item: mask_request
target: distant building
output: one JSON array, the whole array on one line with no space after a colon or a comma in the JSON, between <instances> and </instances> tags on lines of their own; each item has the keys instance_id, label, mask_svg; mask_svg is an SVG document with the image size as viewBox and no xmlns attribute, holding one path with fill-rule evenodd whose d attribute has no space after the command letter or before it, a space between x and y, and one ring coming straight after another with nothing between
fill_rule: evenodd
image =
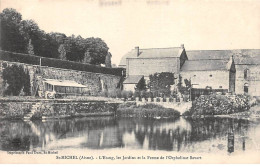
<instances>
[{"instance_id":1,"label":"distant building","mask_svg":"<svg viewBox=\"0 0 260 167\"><path fill-rule=\"evenodd\" d=\"M184 47L184 45L180 46L182 47L162 48L140 49L137 47L128 53L126 59L126 75L127 77L133 75L143 75L147 80L149 77L149 75L156 73L166 72L179 73L179 71L181 67L187 59L187 56Z\"/></svg>"},{"instance_id":2,"label":"distant building","mask_svg":"<svg viewBox=\"0 0 260 167\"><path fill-rule=\"evenodd\" d=\"M228 92L235 93L236 70L233 57L231 57L230 60L191 60L186 61L182 68L180 73L182 77L183 80L186 79L190 80L192 85L192 90L193 94L192 98L201 94L206 94L212 91L217 92L227 93Z\"/></svg>"},{"instance_id":3,"label":"distant building","mask_svg":"<svg viewBox=\"0 0 260 167\"><path fill-rule=\"evenodd\" d=\"M129 75L123 83L123 89L127 91L135 91L137 85L141 83L142 81L143 79L144 81L144 76L142 75L131 75L130 77Z\"/></svg>"},{"instance_id":4,"label":"distant building","mask_svg":"<svg viewBox=\"0 0 260 167\"><path fill-rule=\"evenodd\" d=\"M146 80L147 80L150 74L165 72L170 72L183 75L183 79L190 79L193 87L198 87L206 89L218 89L222 91L235 92L237 94L248 94L252 96L260 96L260 49L248 49L226 50L194 50L186 51L183 45L181 47L165 48L140 49L137 47L123 56L118 67L126 68L126 77L134 75L143 75ZM235 63L228 70L227 65L232 55ZM233 75L234 67L236 71L235 75ZM199 86L195 82L199 79ZM235 83L233 79L229 77L235 77ZM228 77L227 75L232 75Z\"/></svg>"},{"instance_id":5,"label":"distant building","mask_svg":"<svg viewBox=\"0 0 260 167\"><path fill-rule=\"evenodd\" d=\"M179 73L181 67L187 59L187 56L185 50L184 45L181 45L181 47L163 48L138 49L140 48L138 47L137 47L126 54L121 60L119 67L125 67L126 69L126 79L124 83L125 87L124 89L127 90L132 90L139 81L136 80L137 78L141 79L143 76L145 80L149 80L149 75L156 73L166 72ZM135 77L138 76L140 77ZM127 83L130 82L132 83Z\"/></svg>"},{"instance_id":6,"label":"distant building","mask_svg":"<svg viewBox=\"0 0 260 167\"><path fill-rule=\"evenodd\" d=\"M233 50L194 50L186 51L186 52L188 56L189 60L227 60L233 55L236 69L236 74L235 93L238 94L244 94L244 93L248 94L252 96L260 96L260 49L237 49Z\"/></svg>"}]
</instances>

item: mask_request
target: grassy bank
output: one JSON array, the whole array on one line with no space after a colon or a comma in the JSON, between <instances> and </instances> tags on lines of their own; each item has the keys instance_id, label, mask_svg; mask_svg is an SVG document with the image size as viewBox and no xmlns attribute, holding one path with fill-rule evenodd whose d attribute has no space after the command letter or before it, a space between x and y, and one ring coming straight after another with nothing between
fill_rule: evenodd
<instances>
[{"instance_id":1,"label":"grassy bank","mask_svg":"<svg viewBox=\"0 0 260 167\"><path fill-rule=\"evenodd\" d=\"M159 105L155 104L136 105L136 103L134 102L125 102L127 103L120 104L118 107L117 112L117 116L122 117L147 117L151 118L162 117L173 118L181 116L179 115L181 114L177 111L173 109L165 108Z\"/></svg>"}]
</instances>

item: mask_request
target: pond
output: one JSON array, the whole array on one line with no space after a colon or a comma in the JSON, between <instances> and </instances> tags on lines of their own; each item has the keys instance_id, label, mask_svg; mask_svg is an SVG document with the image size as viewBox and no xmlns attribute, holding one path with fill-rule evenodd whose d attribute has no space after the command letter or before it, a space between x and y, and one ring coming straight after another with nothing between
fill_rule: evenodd
<instances>
[{"instance_id":1,"label":"pond","mask_svg":"<svg viewBox=\"0 0 260 167\"><path fill-rule=\"evenodd\" d=\"M67 119L38 121L19 121L1 120L0 125L0 150L5 151L47 150L81 149L79 150L90 149L107 149L114 150L112 149L136 150L140 149L145 150L159 150L192 153L222 153L226 154L243 152L248 151L259 151L260 147L260 120L249 120L225 118L186 119L181 117L177 119L157 119L100 117L86 117L82 118Z\"/></svg>"}]
</instances>

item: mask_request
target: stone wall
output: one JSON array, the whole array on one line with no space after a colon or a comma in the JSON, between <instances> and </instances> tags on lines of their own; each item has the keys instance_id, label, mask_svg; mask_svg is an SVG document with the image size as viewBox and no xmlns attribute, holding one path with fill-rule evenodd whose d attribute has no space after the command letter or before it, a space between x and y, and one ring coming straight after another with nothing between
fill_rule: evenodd
<instances>
[{"instance_id":1,"label":"stone wall","mask_svg":"<svg viewBox=\"0 0 260 167\"><path fill-rule=\"evenodd\" d=\"M114 115L119 104L115 103L108 103L100 101L84 102L66 102L68 103L56 102L51 101L49 102L37 102L39 103L31 102L0 102L0 119L24 119L25 115L31 112L33 113L32 118L38 119L45 118L59 118L72 117L95 116L101 116ZM32 106L38 104L37 110L33 111L32 110Z\"/></svg>"},{"instance_id":2,"label":"stone wall","mask_svg":"<svg viewBox=\"0 0 260 167\"><path fill-rule=\"evenodd\" d=\"M121 78L122 77L113 75L97 73L93 73L89 72L72 70L55 68L43 66L25 64L21 63L14 62L0 61L0 86L1 90L0 91L1 95L3 95L3 90L5 89L3 83L2 75L4 68L3 63L7 66L11 66L14 64L21 65L24 69L25 71L29 71L30 78L31 84L31 94L35 96L37 91L42 90L43 86L43 79L48 79L67 80L71 80L75 81L80 84L86 85L90 91L90 93L95 95L103 90L107 89L108 90L115 89L119 83Z\"/></svg>"}]
</instances>

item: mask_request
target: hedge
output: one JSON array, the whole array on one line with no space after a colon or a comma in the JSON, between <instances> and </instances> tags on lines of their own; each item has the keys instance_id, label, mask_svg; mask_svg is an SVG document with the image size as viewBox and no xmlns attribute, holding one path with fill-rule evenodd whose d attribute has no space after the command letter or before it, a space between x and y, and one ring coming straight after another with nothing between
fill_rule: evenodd
<instances>
[{"instance_id":1,"label":"hedge","mask_svg":"<svg viewBox=\"0 0 260 167\"><path fill-rule=\"evenodd\" d=\"M83 63L69 61L51 58L42 57L30 55L26 54L16 53L5 51L0 50L0 60L8 61L13 62L18 62L28 64L36 65L40 65L40 58L41 60L41 65L44 66L59 68L76 70L79 71L83 71L97 73L109 74L118 76L122 76L122 71L125 69L121 68L113 68L99 67L94 65L88 64L81 64Z\"/></svg>"},{"instance_id":2,"label":"hedge","mask_svg":"<svg viewBox=\"0 0 260 167\"><path fill-rule=\"evenodd\" d=\"M165 108L162 106L155 104L136 105L136 103L134 102L125 102L127 103L123 103L118 106L116 114L119 117L142 117L153 118L157 117L168 118L176 118L180 117L180 112L170 108Z\"/></svg>"}]
</instances>

